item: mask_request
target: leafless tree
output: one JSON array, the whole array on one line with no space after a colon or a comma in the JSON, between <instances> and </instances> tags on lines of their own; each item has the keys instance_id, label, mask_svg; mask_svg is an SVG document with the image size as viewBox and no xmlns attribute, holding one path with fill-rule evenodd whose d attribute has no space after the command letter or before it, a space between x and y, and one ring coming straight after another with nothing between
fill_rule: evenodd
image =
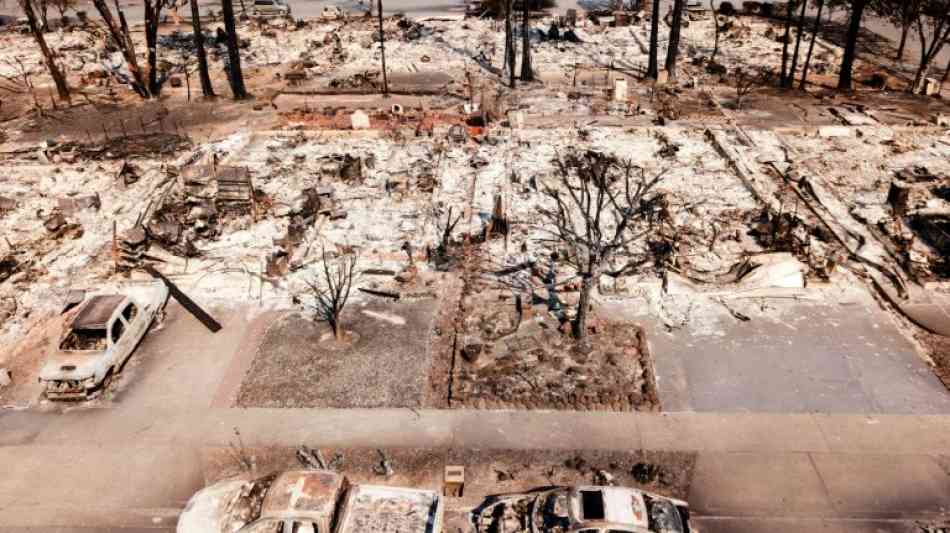
<instances>
[{"instance_id":1,"label":"leafless tree","mask_svg":"<svg viewBox=\"0 0 950 533\"><path fill-rule=\"evenodd\" d=\"M656 80L659 78L658 54L659 28L660 14L659 16L660 6L660 0L653 0L651 15L651 27L648 64L647 77Z\"/></svg>"},{"instance_id":2,"label":"leafless tree","mask_svg":"<svg viewBox=\"0 0 950 533\"><path fill-rule=\"evenodd\" d=\"M791 30L793 17L795 12L796 0L788 0L786 4L785 22L784 27L782 54L780 77L780 84L784 86L786 78L788 77L789 46L791 39Z\"/></svg>"},{"instance_id":3,"label":"leafless tree","mask_svg":"<svg viewBox=\"0 0 950 533\"><path fill-rule=\"evenodd\" d=\"M846 36L844 53L839 73L838 90L849 91L853 89L853 69L858 50L858 38L860 33L863 17L870 0L850 0L846 2L850 8L850 17L848 30Z\"/></svg>"},{"instance_id":4,"label":"leafless tree","mask_svg":"<svg viewBox=\"0 0 950 533\"><path fill-rule=\"evenodd\" d=\"M576 339L585 340L587 333L587 322L591 293L595 282L615 255L647 237L654 229L660 195L654 190L666 172L649 178L643 168L594 151L573 151L567 155L555 159L556 178L553 183L543 185L541 191L548 201L546 206L539 210L542 221L541 230L550 235L552 243L568 247L568 262L576 271L581 280L580 294L571 329Z\"/></svg>"},{"instance_id":5,"label":"leafless tree","mask_svg":"<svg viewBox=\"0 0 950 533\"><path fill-rule=\"evenodd\" d=\"M70 101L70 92L64 72L60 68L56 61L54 54L47 44L44 35L44 29L41 27L34 10L33 0L19 0L20 7L24 12L30 29L43 55L44 61L57 89L58 96L61 100Z\"/></svg>"},{"instance_id":6,"label":"leafless tree","mask_svg":"<svg viewBox=\"0 0 950 533\"><path fill-rule=\"evenodd\" d=\"M48 0L37 0L36 4L37 10L37 14L39 18L40 26L41 31L45 33L49 31L48 13Z\"/></svg>"},{"instance_id":7,"label":"leafless tree","mask_svg":"<svg viewBox=\"0 0 950 533\"><path fill-rule=\"evenodd\" d=\"M812 57L816 40L821 28L821 20L825 4L825 0L817 0L818 7L812 34L811 39L803 67L800 85L800 90L805 90L807 82L808 70L809 72Z\"/></svg>"},{"instance_id":8,"label":"leafless tree","mask_svg":"<svg viewBox=\"0 0 950 533\"><path fill-rule=\"evenodd\" d=\"M174 0L144 0L145 33L147 49L148 77L148 91L152 97L159 97L165 78L159 76L157 61L158 43L158 29L161 19L161 13L162 9L174 3Z\"/></svg>"},{"instance_id":9,"label":"leafless tree","mask_svg":"<svg viewBox=\"0 0 950 533\"><path fill-rule=\"evenodd\" d=\"M314 299L314 309L317 317L330 323L335 339L342 339L343 333L341 322L341 315L349 297L356 273L357 256L352 254L341 257L335 262L331 261L327 254L326 249L322 249L323 268L322 273L315 275L314 279L306 281Z\"/></svg>"},{"instance_id":10,"label":"leafless tree","mask_svg":"<svg viewBox=\"0 0 950 533\"><path fill-rule=\"evenodd\" d=\"M531 0L521 0L523 8L522 34L522 57L520 79L525 82L529 82L534 80L534 74L532 65L530 35L531 34L530 23L530 4Z\"/></svg>"},{"instance_id":11,"label":"leafless tree","mask_svg":"<svg viewBox=\"0 0 950 533\"><path fill-rule=\"evenodd\" d=\"M139 66L133 41L131 37L126 19L123 11L117 8L117 14L114 15L105 0L92 0L95 6L107 28L113 41L121 51L132 79L123 81L127 82L137 94L143 98L148 98L152 96L145 74Z\"/></svg>"},{"instance_id":12,"label":"leafless tree","mask_svg":"<svg viewBox=\"0 0 950 533\"><path fill-rule=\"evenodd\" d=\"M66 13L71 10L75 9L78 4L78 0L48 0L48 4L53 6L59 14L61 22L66 19Z\"/></svg>"},{"instance_id":13,"label":"leafless tree","mask_svg":"<svg viewBox=\"0 0 950 533\"><path fill-rule=\"evenodd\" d=\"M222 0L222 16L224 20L225 28L227 35L226 44L228 53L227 72L229 81L232 91L233 98L237 100L245 99L249 96L245 87L241 65L240 51L232 0Z\"/></svg>"},{"instance_id":14,"label":"leafless tree","mask_svg":"<svg viewBox=\"0 0 950 533\"><path fill-rule=\"evenodd\" d=\"M735 110L741 110L746 98L753 92L763 86L772 82L772 71L766 68L752 69L748 69L737 67L734 74L736 93Z\"/></svg>"},{"instance_id":15,"label":"leafless tree","mask_svg":"<svg viewBox=\"0 0 950 533\"><path fill-rule=\"evenodd\" d=\"M461 213L457 216L453 218L453 211L450 206L443 222L439 217L438 211L434 213L436 228L439 234L439 241L434 252L429 258L437 267L444 267L451 264L453 257L449 254L449 249L451 245L451 236L456 227L461 220L463 215Z\"/></svg>"},{"instance_id":16,"label":"leafless tree","mask_svg":"<svg viewBox=\"0 0 950 533\"><path fill-rule=\"evenodd\" d=\"M385 33L383 23L384 19L383 12L383 4L382 0L378 0L378 19L382 70L383 86L383 95L388 97L389 93L388 78L387 74L385 52Z\"/></svg>"},{"instance_id":17,"label":"leafless tree","mask_svg":"<svg viewBox=\"0 0 950 533\"><path fill-rule=\"evenodd\" d=\"M802 0L801 10L797 27L796 43L792 57L791 65L786 77L782 81L782 86L785 88L792 88L794 84L795 75L797 68L799 57L800 49L804 31L804 27L807 5L807 0Z\"/></svg>"},{"instance_id":18,"label":"leafless tree","mask_svg":"<svg viewBox=\"0 0 950 533\"><path fill-rule=\"evenodd\" d=\"M911 7L913 3L912 1L906 1L902 3L899 20L901 29L901 35L896 56L897 61L903 61L905 53L907 38L913 22L912 12Z\"/></svg>"},{"instance_id":19,"label":"leafless tree","mask_svg":"<svg viewBox=\"0 0 950 533\"><path fill-rule=\"evenodd\" d=\"M201 26L198 0L190 0L192 24L198 67L199 76L203 95L206 97L214 97L215 95L210 78L208 67L207 56L204 45L205 45L204 37Z\"/></svg>"},{"instance_id":20,"label":"leafless tree","mask_svg":"<svg viewBox=\"0 0 950 533\"><path fill-rule=\"evenodd\" d=\"M713 18L715 30L715 36L714 49L710 59L710 64L715 64L719 49L720 44L721 26L719 20L719 12L715 5L715 0L710 0L710 8Z\"/></svg>"},{"instance_id":21,"label":"leafless tree","mask_svg":"<svg viewBox=\"0 0 950 533\"><path fill-rule=\"evenodd\" d=\"M509 84L510 88L514 89L516 85L515 76L515 66L516 56L512 20L513 12L513 0L504 0L505 12L505 49L504 66L507 70L509 75Z\"/></svg>"},{"instance_id":22,"label":"leafless tree","mask_svg":"<svg viewBox=\"0 0 950 533\"><path fill-rule=\"evenodd\" d=\"M5 61L6 69L14 74L0 75L0 92L11 94L29 94L34 104L34 108L40 115L44 112L36 93L35 86L32 80L33 73L30 69L26 67L21 57L15 55L11 60Z\"/></svg>"},{"instance_id":23,"label":"leafless tree","mask_svg":"<svg viewBox=\"0 0 950 533\"><path fill-rule=\"evenodd\" d=\"M932 66L934 59L938 57L945 45L950 42L950 0L918 0L920 5L916 12L914 23L920 46L920 56L918 66L911 90L916 93L921 90Z\"/></svg>"},{"instance_id":24,"label":"leafless tree","mask_svg":"<svg viewBox=\"0 0 950 533\"><path fill-rule=\"evenodd\" d=\"M686 0L674 0L673 11L665 66L668 73L668 78L671 82L676 80L676 65L678 60L679 54L681 32L683 21L683 14Z\"/></svg>"}]
</instances>

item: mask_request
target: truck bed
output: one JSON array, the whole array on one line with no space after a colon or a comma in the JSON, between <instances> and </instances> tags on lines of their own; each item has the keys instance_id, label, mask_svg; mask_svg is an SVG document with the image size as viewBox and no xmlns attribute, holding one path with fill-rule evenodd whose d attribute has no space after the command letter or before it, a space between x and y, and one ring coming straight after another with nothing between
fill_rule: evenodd
<instances>
[{"instance_id":1,"label":"truck bed","mask_svg":"<svg viewBox=\"0 0 950 533\"><path fill-rule=\"evenodd\" d=\"M442 518L442 500L440 495L433 491L419 490L381 486L357 485L352 487L348 493L342 517L336 533L440 533Z\"/></svg>"}]
</instances>

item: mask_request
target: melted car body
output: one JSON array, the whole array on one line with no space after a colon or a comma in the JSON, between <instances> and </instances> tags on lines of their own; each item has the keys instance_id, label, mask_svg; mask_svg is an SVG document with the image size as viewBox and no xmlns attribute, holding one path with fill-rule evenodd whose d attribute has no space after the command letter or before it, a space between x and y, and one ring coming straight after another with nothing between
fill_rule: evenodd
<instances>
[{"instance_id":1,"label":"melted car body","mask_svg":"<svg viewBox=\"0 0 950 533\"><path fill-rule=\"evenodd\" d=\"M44 386L46 396L52 400L65 400L86 399L99 389L108 377L118 372L131 355L148 330L158 312L164 307L168 294L165 284L155 283L144 286L130 288L120 294L96 294L88 297L67 316L66 324L58 341L40 372L39 379Z\"/></svg>"}]
</instances>

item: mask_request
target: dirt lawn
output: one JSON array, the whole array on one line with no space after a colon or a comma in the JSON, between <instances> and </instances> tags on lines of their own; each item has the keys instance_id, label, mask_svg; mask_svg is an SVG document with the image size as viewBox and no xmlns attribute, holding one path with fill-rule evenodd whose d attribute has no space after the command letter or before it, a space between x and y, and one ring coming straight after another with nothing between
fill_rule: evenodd
<instances>
[{"instance_id":1,"label":"dirt lawn","mask_svg":"<svg viewBox=\"0 0 950 533\"><path fill-rule=\"evenodd\" d=\"M276 321L265 335L237 396L236 405L242 407L324 407L341 408L400 407L426 407L432 358L428 345L437 304L433 298L393 303L378 300L353 302L344 311L343 325L353 338L343 342L335 342L327 324L298 313L288 314Z\"/></svg>"}]
</instances>

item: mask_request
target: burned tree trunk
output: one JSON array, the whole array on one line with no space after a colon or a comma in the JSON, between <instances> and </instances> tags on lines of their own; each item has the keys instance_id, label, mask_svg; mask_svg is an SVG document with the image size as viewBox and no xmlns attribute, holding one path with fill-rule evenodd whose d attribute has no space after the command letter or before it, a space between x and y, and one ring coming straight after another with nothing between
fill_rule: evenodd
<instances>
[{"instance_id":1,"label":"burned tree trunk","mask_svg":"<svg viewBox=\"0 0 950 533\"><path fill-rule=\"evenodd\" d=\"M335 338L339 340L343 338L343 330L341 322L341 316L350 294L353 282L356 276L357 257L353 255L340 258L335 265L331 267L330 259L325 249L322 250L323 268L322 274L317 274L313 280L306 280L314 300L313 308L318 319L327 321L331 327Z\"/></svg>"},{"instance_id":2,"label":"burned tree trunk","mask_svg":"<svg viewBox=\"0 0 950 533\"><path fill-rule=\"evenodd\" d=\"M783 87L790 88L793 86L796 72L803 33L807 5L807 1L803 0L797 30L796 42L790 68L787 76L783 81Z\"/></svg>"},{"instance_id":3,"label":"burned tree trunk","mask_svg":"<svg viewBox=\"0 0 950 533\"><path fill-rule=\"evenodd\" d=\"M934 59L939 56L944 46L950 39L950 11L933 11L919 14L916 23L920 48L920 60L911 89L913 93L921 90L928 75ZM931 29L930 40L928 44L927 29L928 25ZM929 23L924 22L925 17L931 19Z\"/></svg>"},{"instance_id":4,"label":"burned tree trunk","mask_svg":"<svg viewBox=\"0 0 950 533\"><path fill-rule=\"evenodd\" d=\"M674 0L674 6L665 66L668 73L668 79L672 81L676 80L676 65L678 58L684 6L685 0Z\"/></svg>"},{"instance_id":5,"label":"burned tree trunk","mask_svg":"<svg viewBox=\"0 0 950 533\"><path fill-rule=\"evenodd\" d=\"M851 90L853 87L853 67L857 52L857 41L860 31L863 14L868 0L853 0L849 28L847 33L844 56L842 62L839 77L838 90Z\"/></svg>"},{"instance_id":6,"label":"burned tree trunk","mask_svg":"<svg viewBox=\"0 0 950 533\"><path fill-rule=\"evenodd\" d=\"M903 4L901 14L901 35L896 56L896 61L902 61L904 58L907 39L910 30L911 24L910 14L911 10L910 6L911 2L909 0Z\"/></svg>"},{"instance_id":7,"label":"burned tree trunk","mask_svg":"<svg viewBox=\"0 0 950 533\"><path fill-rule=\"evenodd\" d=\"M205 44L201 26L199 10L198 0L190 0L191 7L192 23L198 65L199 77L202 89L202 92L205 97L213 97L215 96L208 69L207 55L204 45Z\"/></svg>"},{"instance_id":8,"label":"burned tree trunk","mask_svg":"<svg viewBox=\"0 0 950 533\"><path fill-rule=\"evenodd\" d=\"M582 279L576 313L574 321L572 325L572 331L575 337L580 340L586 339L587 334L587 324L590 306L590 297L593 287L593 282L595 275L592 269L594 265L590 265L588 272L582 274Z\"/></svg>"},{"instance_id":9,"label":"burned tree trunk","mask_svg":"<svg viewBox=\"0 0 950 533\"><path fill-rule=\"evenodd\" d=\"M38 0L38 11L40 27L40 32L49 32L48 13L48 0Z\"/></svg>"},{"instance_id":10,"label":"burned tree trunk","mask_svg":"<svg viewBox=\"0 0 950 533\"><path fill-rule=\"evenodd\" d=\"M513 90L516 86L515 75L515 65L516 59L515 44L513 32L512 17L513 5L512 0L505 0L505 63L504 65L508 72L509 76L509 85Z\"/></svg>"},{"instance_id":11,"label":"burned tree trunk","mask_svg":"<svg viewBox=\"0 0 950 533\"><path fill-rule=\"evenodd\" d=\"M649 60L647 73L647 77L656 80L659 78L658 56L658 45L660 0L653 0L653 5L651 17L651 27L649 51Z\"/></svg>"},{"instance_id":12,"label":"burned tree trunk","mask_svg":"<svg viewBox=\"0 0 950 533\"><path fill-rule=\"evenodd\" d=\"M148 90L152 97L157 97L160 95L162 83L158 76L157 60L158 34L158 28L160 21L161 11L164 0L144 0L145 33L147 49L148 83Z\"/></svg>"},{"instance_id":13,"label":"burned tree trunk","mask_svg":"<svg viewBox=\"0 0 950 533\"><path fill-rule=\"evenodd\" d=\"M383 23L384 19L383 14L383 4L382 0L378 0L378 11L379 33L380 42L381 60L383 84L383 96L389 96L388 80L386 67L385 48L385 35Z\"/></svg>"},{"instance_id":14,"label":"burned tree trunk","mask_svg":"<svg viewBox=\"0 0 950 533\"><path fill-rule=\"evenodd\" d=\"M566 156L554 158L556 181L544 185L542 192L547 202L538 210L542 223L541 230L551 236L551 240L568 249L568 260L581 280L581 291L571 327L575 338L582 341L587 335L587 324L592 290L600 272L614 256L635 243L643 241L656 231L654 212L660 197L655 189L665 172L649 178L643 169L629 162L619 161L616 157L591 151L573 151Z\"/></svg>"},{"instance_id":15,"label":"burned tree trunk","mask_svg":"<svg viewBox=\"0 0 950 533\"><path fill-rule=\"evenodd\" d=\"M26 15L29 27L40 49L49 72L55 83L59 98L68 102L70 99L70 91L66 80L65 75L56 62L53 54L46 42L45 37L36 17L31 0L20 0L20 5Z\"/></svg>"},{"instance_id":16,"label":"burned tree trunk","mask_svg":"<svg viewBox=\"0 0 950 533\"><path fill-rule=\"evenodd\" d=\"M715 64L720 45L721 27L719 20L719 12L714 3L714 0L710 0L710 8L713 17L715 30L715 37L714 48L710 60L710 64Z\"/></svg>"},{"instance_id":17,"label":"burned tree trunk","mask_svg":"<svg viewBox=\"0 0 950 533\"><path fill-rule=\"evenodd\" d=\"M130 36L123 12L118 9L118 16L121 22L116 21L112 14L111 10L104 0L93 0L94 5L108 28L110 35L122 53L132 78L129 83L134 91L143 98L150 98L149 87L137 61L133 42Z\"/></svg>"},{"instance_id":18,"label":"burned tree trunk","mask_svg":"<svg viewBox=\"0 0 950 533\"><path fill-rule=\"evenodd\" d=\"M785 23L785 29L783 39L782 59L780 75L780 83L783 87L788 76L788 51L791 35L791 28L795 4L793 0L788 0Z\"/></svg>"},{"instance_id":19,"label":"burned tree trunk","mask_svg":"<svg viewBox=\"0 0 950 533\"><path fill-rule=\"evenodd\" d=\"M224 20L226 33L226 42L228 53L227 73L232 92L234 99L246 99L248 96L245 86L241 66L240 51L232 0L222 0L222 15Z\"/></svg>"},{"instance_id":20,"label":"burned tree trunk","mask_svg":"<svg viewBox=\"0 0 950 533\"><path fill-rule=\"evenodd\" d=\"M807 78L811 60L813 54L815 43L817 36L820 31L821 21L825 0L818 0L818 9L810 44L803 66L803 70L801 78L800 87L801 90L805 90L807 82Z\"/></svg>"},{"instance_id":21,"label":"burned tree trunk","mask_svg":"<svg viewBox=\"0 0 950 533\"><path fill-rule=\"evenodd\" d=\"M523 18L522 29L523 35L521 73L520 77L522 81L529 82L534 80L534 75L532 67L531 55L530 32L530 0L522 0L523 8Z\"/></svg>"}]
</instances>

